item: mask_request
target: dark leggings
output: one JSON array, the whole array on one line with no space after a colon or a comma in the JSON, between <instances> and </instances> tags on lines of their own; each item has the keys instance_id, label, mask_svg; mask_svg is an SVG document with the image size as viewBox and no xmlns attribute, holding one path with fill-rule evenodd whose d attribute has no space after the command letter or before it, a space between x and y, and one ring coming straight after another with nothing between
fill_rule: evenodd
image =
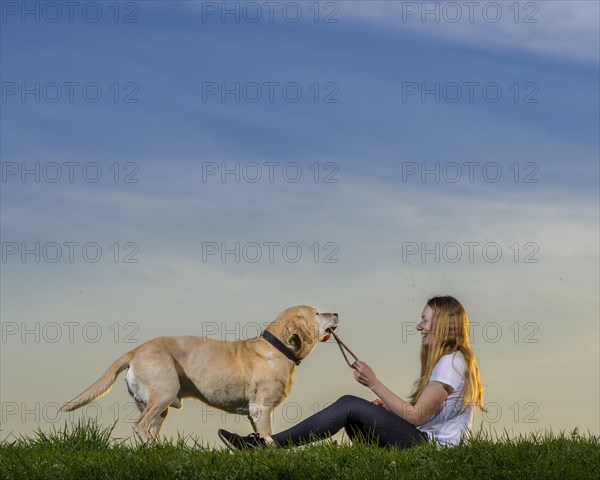
<instances>
[{"instance_id":1,"label":"dark leggings","mask_svg":"<svg viewBox=\"0 0 600 480\"><path fill-rule=\"evenodd\" d=\"M380 446L392 446L402 448L408 448L423 442L428 438L426 434L399 416L382 407L376 405L364 399L349 395L344 395L334 403L289 429L271 436L276 444L282 446L298 446L317 440L328 438L344 428L351 440L362 439Z\"/></svg>"}]
</instances>

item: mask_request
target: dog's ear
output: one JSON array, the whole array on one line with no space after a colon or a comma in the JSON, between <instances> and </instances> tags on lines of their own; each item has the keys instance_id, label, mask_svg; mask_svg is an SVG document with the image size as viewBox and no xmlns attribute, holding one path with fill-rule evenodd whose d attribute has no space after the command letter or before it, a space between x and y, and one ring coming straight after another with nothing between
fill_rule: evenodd
<instances>
[{"instance_id":1,"label":"dog's ear","mask_svg":"<svg viewBox=\"0 0 600 480\"><path fill-rule=\"evenodd\" d=\"M302 349L302 341L299 335L297 334L293 334L289 337L288 342L288 344L290 344L292 348L293 351L297 353L298 352Z\"/></svg>"},{"instance_id":2,"label":"dog's ear","mask_svg":"<svg viewBox=\"0 0 600 480\"><path fill-rule=\"evenodd\" d=\"M295 352L300 352L304 345L314 343L313 338L302 320L297 322L295 322L288 327L288 339L287 341Z\"/></svg>"}]
</instances>

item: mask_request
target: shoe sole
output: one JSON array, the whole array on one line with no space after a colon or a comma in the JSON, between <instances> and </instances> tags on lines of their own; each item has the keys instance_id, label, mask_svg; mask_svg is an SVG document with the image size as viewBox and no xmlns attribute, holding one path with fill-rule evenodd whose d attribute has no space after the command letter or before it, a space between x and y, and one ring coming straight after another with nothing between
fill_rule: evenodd
<instances>
[{"instance_id":1,"label":"shoe sole","mask_svg":"<svg viewBox=\"0 0 600 480\"><path fill-rule=\"evenodd\" d=\"M240 450L237 448L230 442L229 441L220 431L218 431L218 435L221 440L231 451L236 452Z\"/></svg>"}]
</instances>

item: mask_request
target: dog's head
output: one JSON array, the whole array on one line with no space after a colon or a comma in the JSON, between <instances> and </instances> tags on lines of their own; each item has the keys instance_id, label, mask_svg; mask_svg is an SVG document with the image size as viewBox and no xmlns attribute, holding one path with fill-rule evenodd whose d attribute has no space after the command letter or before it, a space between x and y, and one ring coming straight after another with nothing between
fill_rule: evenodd
<instances>
[{"instance_id":1,"label":"dog's head","mask_svg":"<svg viewBox=\"0 0 600 480\"><path fill-rule=\"evenodd\" d=\"M296 354L301 359L305 358L316 346L318 341L325 341L329 339L331 335L327 330L337 328L339 322L338 313L321 313L314 307L306 305L301 305L285 309L271 324L268 329L274 334Z\"/></svg>"}]
</instances>

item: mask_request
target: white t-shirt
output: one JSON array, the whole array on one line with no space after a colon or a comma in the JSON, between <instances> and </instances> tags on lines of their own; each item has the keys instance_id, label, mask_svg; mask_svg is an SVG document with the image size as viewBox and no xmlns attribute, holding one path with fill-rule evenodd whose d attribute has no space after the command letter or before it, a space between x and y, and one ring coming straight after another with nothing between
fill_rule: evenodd
<instances>
[{"instance_id":1,"label":"white t-shirt","mask_svg":"<svg viewBox=\"0 0 600 480\"><path fill-rule=\"evenodd\" d=\"M417 428L443 444L453 445L459 443L461 436L471 428L473 412L473 406L469 406L466 410L461 411L463 396L465 362L461 352L457 351L450 354L442 356L433 368L429 381L436 381L450 386L453 390L432 417L425 423Z\"/></svg>"}]
</instances>

